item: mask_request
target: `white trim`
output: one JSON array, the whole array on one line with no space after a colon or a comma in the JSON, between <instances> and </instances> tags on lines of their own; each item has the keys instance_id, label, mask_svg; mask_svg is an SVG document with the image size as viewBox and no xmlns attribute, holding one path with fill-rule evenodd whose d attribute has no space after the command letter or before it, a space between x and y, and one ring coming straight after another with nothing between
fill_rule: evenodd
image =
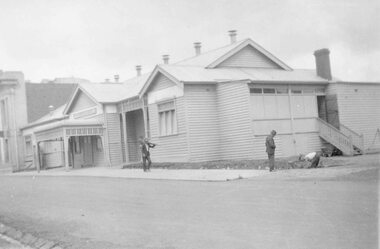
<instances>
[{"instance_id":1,"label":"white trim","mask_svg":"<svg viewBox=\"0 0 380 249\"><path fill-rule=\"evenodd\" d=\"M78 94L79 91L83 91L81 92L86 95L98 106L101 106L101 103L100 103L91 95L79 85L78 85L76 89L70 98L70 99L67 103L63 112L63 115L67 115L67 113L70 109L71 108L73 103L75 99Z\"/></svg>"},{"instance_id":2,"label":"white trim","mask_svg":"<svg viewBox=\"0 0 380 249\"><path fill-rule=\"evenodd\" d=\"M177 79L164 70L160 65L157 65L145 83L143 87L140 91L138 95L140 99L145 94L147 90L154 80L158 73L160 73L162 74L174 83L179 87L183 88L183 83L182 83Z\"/></svg>"}]
</instances>

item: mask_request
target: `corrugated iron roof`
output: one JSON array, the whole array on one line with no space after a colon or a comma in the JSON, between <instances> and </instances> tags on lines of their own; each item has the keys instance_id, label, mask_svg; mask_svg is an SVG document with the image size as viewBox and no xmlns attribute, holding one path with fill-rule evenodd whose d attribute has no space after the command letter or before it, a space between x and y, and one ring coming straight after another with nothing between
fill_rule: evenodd
<instances>
[{"instance_id":1,"label":"corrugated iron roof","mask_svg":"<svg viewBox=\"0 0 380 249\"><path fill-rule=\"evenodd\" d=\"M174 65L178 65L197 66L201 66L206 67L221 57L225 54L237 47L248 40L250 39L245 39L243 40L242 40L226 46L205 52L199 55L185 59L181 61L174 63Z\"/></svg>"},{"instance_id":2,"label":"corrugated iron roof","mask_svg":"<svg viewBox=\"0 0 380 249\"><path fill-rule=\"evenodd\" d=\"M139 91L143 86L150 74L148 73L125 81L121 83L86 83L80 84L80 88L81 88L98 102L101 103L112 103L119 102L126 99L138 96Z\"/></svg>"},{"instance_id":3,"label":"corrugated iron roof","mask_svg":"<svg viewBox=\"0 0 380 249\"><path fill-rule=\"evenodd\" d=\"M233 81L246 80L255 81L280 82L282 81L287 83L292 82L323 82L328 83L328 81L316 75L315 70L301 69L295 69L290 71L279 69L257 68L217 68L209 69L201 67L189 66L184 66L174 64L170 65L159 65L160 68L180 81L185 82L212 82Z\"/></svg>"}]
</instances>

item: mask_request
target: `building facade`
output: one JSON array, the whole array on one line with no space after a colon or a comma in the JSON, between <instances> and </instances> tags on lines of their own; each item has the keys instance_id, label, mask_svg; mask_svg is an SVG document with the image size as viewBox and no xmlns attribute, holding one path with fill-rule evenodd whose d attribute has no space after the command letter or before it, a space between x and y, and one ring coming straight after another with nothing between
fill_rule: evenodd
<instances>
[{"instance_id":1,"label":"building facade","mask_svg":"<svg viewBox=\"0 0 380 249\"><path fill-rule=\"evenodd\" d=\"M194 162L219 160L266 159L265 138L274 128L277 132L275 139L277 146L276 153L277 157L286 157L318 150L330 144L338 148L348 155L373 151L380 151L379 115L380 83L342 82L332 77L328 49L322 49L315 52L316 70L293 69L250 39L236 41L236 33L231 32L231 44L205 53L201 53L201 43L195 43L195 56L170 65L168 56L164 56L164 63L156 66L152 73L141 75L141 68L137 66L138 76L123 83L92 83L80 85L60 114L62 119L58 120L51 117L33 124L33 136L36 144L47 143L47 151L52 145L46 142L59 141L63 153L59 163L69 168L106 165L117 166L141 160L138 142L139 137L149 137L151 141L157 145L150 153L156 162Z\"/></svg>"}]
</instances>

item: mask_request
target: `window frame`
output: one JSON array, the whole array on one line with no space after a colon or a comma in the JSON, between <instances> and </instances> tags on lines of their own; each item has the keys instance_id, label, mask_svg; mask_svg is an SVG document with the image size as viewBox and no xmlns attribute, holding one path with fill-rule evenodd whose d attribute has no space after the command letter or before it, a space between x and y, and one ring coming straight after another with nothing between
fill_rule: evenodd
<instances>
[{"instance_id":1,"label":"window frame","mask_svg":"<svg viewBox=\"0 0 380 249\"><path fill-rule=\"evenodd\" d=\"M24 136L24 146L25 154L26 156L30 156L33 155L33 146L32 139L31 135L28 135ZM30 143L29 147L28 145L28 143ZM31 149L29 151L28 147L29 148Z\"/></svg>"},{"instance_id":2,"label":"window frame","mask_svg":"<svg viewBox=\"0 0 380 249\"><path fill-rule=\"evenodd\" d=\"M157 103L158 127L158 136L160 137L164 137L169 136L178 135L178 123L177 112L176 99L172 99L163 101ZM167 105L170 103L172 103L172 106L160 109L160 106ZM167 122L170 122L170 134L168 131L169 123ZM165 132L162 131L165 130Z\"/></svg>"}]
</instances>

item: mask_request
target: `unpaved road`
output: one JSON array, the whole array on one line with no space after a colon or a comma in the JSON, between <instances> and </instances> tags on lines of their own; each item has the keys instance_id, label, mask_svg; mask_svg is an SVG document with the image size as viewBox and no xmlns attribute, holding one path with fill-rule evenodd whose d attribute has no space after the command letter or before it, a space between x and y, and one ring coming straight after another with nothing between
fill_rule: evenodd
<instances>
[{"instance_id":1,"label":"unpaved road","mask_svg":"<svg viewBox=\"0 0 380 249\"><path fill-rule=\"evenodd\" d=\"M280 171L270 175L248 179L225 182L196 182L85 177L24 177L0 176L0 221L16 228L50 240L59 241L61 246L76 248L218 248L289 248L296 249L331 248L338 249L361 248L365 249L378 248L379 155L370 155L345 159L344 166L309 170L305 169Z\"/></svg>"}]
</instances>

